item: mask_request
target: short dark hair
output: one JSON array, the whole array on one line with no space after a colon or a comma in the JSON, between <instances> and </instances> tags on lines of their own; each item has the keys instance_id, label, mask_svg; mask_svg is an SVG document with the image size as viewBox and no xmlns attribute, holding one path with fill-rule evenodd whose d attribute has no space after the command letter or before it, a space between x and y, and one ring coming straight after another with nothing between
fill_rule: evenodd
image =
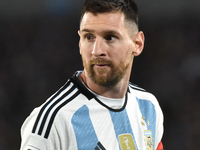
<instances>
[{"instance_id":1,"label":"short dark hair","mask_svg":"<svg viewBox=\"0 0 200 150\"><path fill-rule=\"evenodd\" d=\"M120 11L124 14L125 18L127 21L135 23L138 29L138 11L137 4L132 0L86 0L83 6L82 11L81 18L80 22L81 21L83 17L86 12L90 12L94 14L101 13L112 12L116 12Z\"/></svg>"}]
</instances>

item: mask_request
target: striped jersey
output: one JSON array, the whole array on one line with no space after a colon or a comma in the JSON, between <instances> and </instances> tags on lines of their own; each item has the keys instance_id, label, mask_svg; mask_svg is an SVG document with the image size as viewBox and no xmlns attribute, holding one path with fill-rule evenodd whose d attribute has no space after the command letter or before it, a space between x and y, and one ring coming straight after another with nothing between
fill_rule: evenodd
<instances>
[{"instance_id":1,"label":"striped jersey","mask_svg":"<svg viewBox=\"0 0 200 150\"><path fill-rule=\"evenodd\" d=\"M111 99L99 96L88 89L78 78L78 77L81 72L76 72L66 83L66 84L62 87L44 103L39 107L35 108L23 124L21 130L22 141L20 150L155 150L160 142L163 134L163 114L156 98L151 94L129 82L127 89L127 92L124 99L119 101L122 102L121 106L115 106L115 102L118 99ZM112 106L107 103L110 99Z\"/></svg>"}]
</instances>

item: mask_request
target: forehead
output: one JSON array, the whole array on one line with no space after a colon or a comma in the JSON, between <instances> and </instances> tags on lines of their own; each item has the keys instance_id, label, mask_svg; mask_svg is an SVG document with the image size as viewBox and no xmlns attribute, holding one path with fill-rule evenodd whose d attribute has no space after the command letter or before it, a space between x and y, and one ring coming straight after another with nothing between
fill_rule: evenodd
<instances>
[{"instance_id":1,"label":"forehead","mask_svg":"<svg viewBox=\"0 0 200 150\"><path fill-rule=\"evenodd\" d=\"M95 14L88 12L86 13L85 13L82 19L80 26L80 30L87 28L92 28L97 29L102 28L111 29L124 28L125 21L125 17L123 13L119 12L102 13Z\"/></svg>"}]
</instances>

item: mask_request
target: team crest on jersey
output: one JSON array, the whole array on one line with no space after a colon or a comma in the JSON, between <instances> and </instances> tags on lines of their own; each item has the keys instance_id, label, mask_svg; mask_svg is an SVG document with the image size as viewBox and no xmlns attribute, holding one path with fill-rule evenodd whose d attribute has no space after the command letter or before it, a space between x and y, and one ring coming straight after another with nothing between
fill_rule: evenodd
<instances>
[{"instance_id":1,"label":"team crest on jersey","mask_svg":"<svg viewBox=\"0 0 200 150\"><path fill-rule=\"evenodd\" d=\"M136 150L136 148L133 138L131 134L121 134L120 136L119 134L119 139L121 150Z\"/></svg>"},{"instance_id":2,"label":"team crest on jersey","mask_svg":"<svg viewBox=\"0 0 200 150\"><path fill-rule=\"evenodd\" d=\"M145 130L144 132L145 138L144 138L146 149L147 150L153 150L154 148L154 139L153 139L151 130Z\"/></svg>"}]
</instances>

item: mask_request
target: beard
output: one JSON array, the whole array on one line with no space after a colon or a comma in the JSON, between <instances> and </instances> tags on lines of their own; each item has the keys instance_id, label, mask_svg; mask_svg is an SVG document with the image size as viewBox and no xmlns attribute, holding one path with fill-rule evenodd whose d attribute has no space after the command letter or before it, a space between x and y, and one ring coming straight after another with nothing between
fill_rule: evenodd
<instances>
[{"instance_id":1,"label":"beard","mask_svg":"<svg viewBox=\"0 0 200 150\"><path fill-rule=\"evenodd\" d=\"M126 73L128 68L129 68L129 63L125 64L123 63L125 62L120 62L118 66L114 65L111 61L104 59L100 58L96 58L92 60L87 64L84 58L82 56L83 65L89 76L92 81L97 84L101 86L107 87L111 87L116 85L122 79ZM102 64L107 66L108 67L96 68L94 66L95 64Z\"/></svg>"}]
</instances>

